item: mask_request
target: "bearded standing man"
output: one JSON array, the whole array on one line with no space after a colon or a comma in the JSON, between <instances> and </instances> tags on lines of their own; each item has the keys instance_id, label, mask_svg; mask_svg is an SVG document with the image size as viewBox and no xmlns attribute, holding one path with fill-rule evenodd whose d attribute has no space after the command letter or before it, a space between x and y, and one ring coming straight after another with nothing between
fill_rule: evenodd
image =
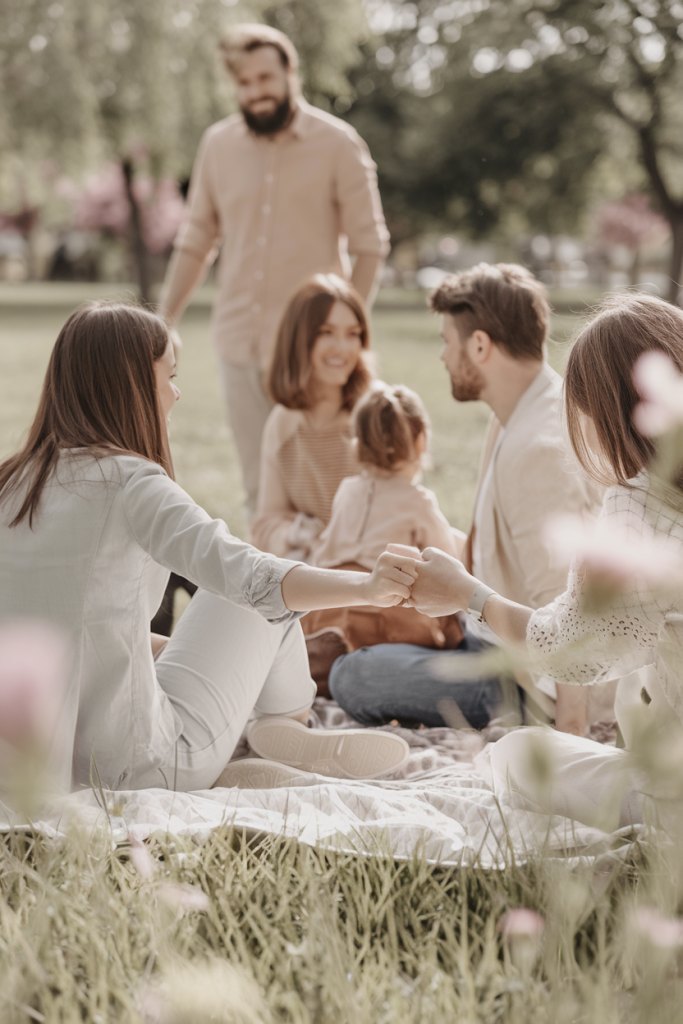
<instances>
[{"instance_id":1,"label":"bearded standing man","mask_svg":"<svg viewBox=\"0 0 683 1024\"><path fill-rule=\"evenodd\" d=\"M264 25L240 25L221 41L226 67L235 79L240 112L210 127L202 137L192 174L186 218L178 234L160 300L160 313L173 329L192 294L222 246L212 329L222 388L242 470L248 517L253 516L256 504L262 431L272 405L263 385L281 315L290 296L305 278L316 272L334 272L349 278L367 302L372 300L376 282L388 250L388 236L377 186L376 169L365 143L350 125L306 103L300 95L297 52L285 34Z\"/></svg>"}]
</instances>

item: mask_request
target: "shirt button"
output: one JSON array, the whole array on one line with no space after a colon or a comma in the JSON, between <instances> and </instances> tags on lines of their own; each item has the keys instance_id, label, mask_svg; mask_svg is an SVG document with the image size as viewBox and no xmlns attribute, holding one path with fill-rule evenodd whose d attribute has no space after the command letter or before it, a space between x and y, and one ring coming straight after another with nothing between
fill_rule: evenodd
<instances>
[{"instance_id":1,"label":"shirt button","mask_svg":"<svg viewBox=\"0 0 683 1024\"><path fill-rule=\"evenodd\" d=\"M274 179L274 175L270 173L265 175L265 181L268 183L272 183Z\"/></svg>"},{"instance_id":2,"label":"shirt button","mask_svg":"<svg viewBox=\"0 0 683 1024\"><path fill-rule=\"evenodd\" d=\"M257 244L260 246L265 246L266 244L266 239L264 236L260 236L257 240Z\"/></svg>"},{"instance_id":3,"label":"shirt button","mask_svg":"<svg viewBox=\"0 0 683 1024\"><path fill-rule=\"evenodd\" d=\"M252 313L256 313L260 312L261 308L260 304L255 302L252 306Z\"/></svg>"},{"instance_id":4,"label":"shirt button","mask_svg":"<svg viewBox=\"0 0 683 1024\"><path fill-rule=\"evenodd\" d=\"M262 280L264 276L263 271L261 270L257 270L254 275L255 279L258 280Z\"/></svg>"}]
</instances>

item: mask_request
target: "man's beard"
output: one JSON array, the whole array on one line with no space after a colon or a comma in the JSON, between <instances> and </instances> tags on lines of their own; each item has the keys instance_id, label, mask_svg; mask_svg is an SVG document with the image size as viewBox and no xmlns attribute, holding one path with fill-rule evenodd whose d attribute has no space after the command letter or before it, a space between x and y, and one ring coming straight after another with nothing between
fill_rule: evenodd
<instances>
[{"instance_id":1,"label":"man's beard","mask_svg":"<svg viewBox=\"0 0 683 1024\"><path fill-rule=\"evenodd\" d=\"M256 114L244 107L240 108L247 125L252 132L258 135L274 135L286 127L292 113L292 105L290 93L269 113Z\"/></svg>"},{"instance_id":2,"label":"man's beard","mask_svg":"<svg viewBox=\"0 0 683 1024\"><path fill-rule=\"evenodd\" d=\"M466 402L479 400L485 383L483 376L469 358L463 352L458 365L458 378L451 377L451 389L453 398L459 402Z\"/></svg>"}]
</instances>

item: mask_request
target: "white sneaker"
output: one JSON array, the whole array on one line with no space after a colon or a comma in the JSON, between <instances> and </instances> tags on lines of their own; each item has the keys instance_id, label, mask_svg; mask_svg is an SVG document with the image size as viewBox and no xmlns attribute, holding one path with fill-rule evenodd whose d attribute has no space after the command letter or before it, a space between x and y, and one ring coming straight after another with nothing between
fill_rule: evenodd
<instances>
[{"instance_id":1,"label":"white sneaker","mask_svg":"<svg viewBox=\"0 0 683 1024\"><path fill-rule=\"evenodd\" d=\"M250 724L247 735L250 746L261 757L293 766L301 770L335 778L358 779L373 779L401 767L409 759L409 746L403 738L391 733L368 729L352 729L336 730L310 729L295 720L280 716L270 716L258 719Z\"/></svg>"},{"instance_id":2,"label":"white sneaker","mask_svg":"<svg viewBox=\"0 0 683 1024\"><path fill-rule=\"evenodd\" d=\"M246 758L229 763L211 788L265 789L310 786L315 785L318 781L313 775L284 764L259 758Z\"/></svg>"}]
</instances>

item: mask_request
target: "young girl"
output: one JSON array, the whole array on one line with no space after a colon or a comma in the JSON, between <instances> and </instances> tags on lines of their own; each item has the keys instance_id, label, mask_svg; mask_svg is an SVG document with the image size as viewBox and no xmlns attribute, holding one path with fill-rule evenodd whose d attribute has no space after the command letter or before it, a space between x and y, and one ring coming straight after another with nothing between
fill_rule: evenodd
<instances>
[{"instance_id":1,"label":"young girl","mask_svg":"<svg viewBox=\"0 0 683 1024\"><path fill-rule=\"evenodd\" d=\"M362 299L350 284L332 274L318 274L304 283L291 299L281 322L270 372L269 391L277 403L266 423L262 443L261 470L256 517L251 527L251 539L257 547L282 557L298 558L312 563L322 530L328 524L335 492L342 479L358 471L350 429L351 410L373 380L364 355L369 347L369 330Z\"/></svg>"},{"instance_id":2,"label":"young girl","mask_svg":"<svg viewBox=\"0 0 683 1024\"><path fill-rule=\"evenodd\" d=\"M357 459L361 465L362 473L343 479L334 499L330 522L321 537L315 560L318 566L369 571L388 544L395 543L419 548L436 547L457 558L459 549L454 532L441 512L435 495L418 483L428 451L429 421L421 399L410 388L377 383L357 404L353 419ZM462 632L455 616L433 619L407 608L399 607L377 613L370 608L339 609L310 613L301 622L308 637L313 675L319 685L319 692L324 692L324 670L319 671L313 634L320 636L331 627L341 635L342 644L337 653L375 644L400 642L438 648L454 648L462 641ZM334 646L327 637L326 646L333 652Z\"/></svg>"}]
</instances>

